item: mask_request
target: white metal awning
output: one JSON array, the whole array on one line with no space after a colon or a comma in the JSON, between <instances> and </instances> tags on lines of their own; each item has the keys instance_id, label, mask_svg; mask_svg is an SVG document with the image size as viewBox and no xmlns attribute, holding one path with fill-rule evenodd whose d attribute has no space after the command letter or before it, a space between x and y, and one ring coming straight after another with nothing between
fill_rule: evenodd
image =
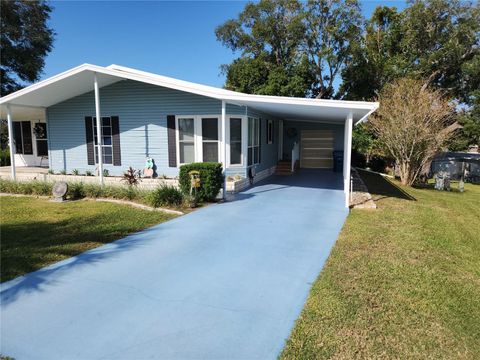
<instances>
[{"instance_id":1,"label":"white metal awning","mask_svg":"<svg viewBox=\"0 0 480 360\"><path fill-rule=\"evenodd\" d=\"M6 118L6 104L10 105L13 116L17 119L36 117L42 109L93 90L94 77L96 73L100 89L101 88L122 80L132 80L222 100L228 103L244 106L287 120L291 119L343 123L348 114L352 114L354 123L365 120L367 116L378 108L378 103L368 102L298 98L245 94L232 91L175 79L116 65L104 67L88 64L84 64L8 95L0 98L0 114L1 118Z\"/></svg>"}]
</instances>

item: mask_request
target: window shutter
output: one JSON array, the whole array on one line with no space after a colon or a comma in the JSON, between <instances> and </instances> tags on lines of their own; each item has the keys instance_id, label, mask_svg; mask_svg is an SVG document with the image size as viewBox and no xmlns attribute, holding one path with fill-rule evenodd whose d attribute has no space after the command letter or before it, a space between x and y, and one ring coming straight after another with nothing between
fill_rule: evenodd
<instances>
[{"instance_id":1,"label":"window shutter","mask_svg":"<svg viewBox=\"0 0 480 360\"><path fill-rule=\"evenodd\" d=\"M22 125L23 148L23 154L33 155L32 137L31 122L29 121L22 121L21 125Z\"/></svg>"},{"instance_id":2,"label":"window shutter","mask_svg":"<svg viewBox=\"0 0 480 360\"><path fill-rule=\"evenodd\" d=\"M93 132L93 128L92 124L93 118L91 117L85 117L86 140L87 154L87 159L88 165L95 165L94 150Z\"/></svg>"},{"instance_id":3,"label":"window shutter","mask_svg":"<svg viewBox=\"0 0 480 360\"><path fill-rule=\"evenodd\" d=\"M120 140L119 121L119 117L117 116L111 116L112 136L113 158L113 165L116 166L121 166L121 153Z\"/></svg>"},{"instance_id":4,"label":"window shutter","mask_svg":"<svg viewBox=\"0 0 480 360\"><path fill-rule=\"evenodd\" d=\"M175 115L167 115L167 125L168 147L169 167L175 167L177 166L176 155L176 134L175 119Z\"/></svg>"},{"instance_id":5,"label":"window shutter","mask_svg":"<svg viewBox=\"0 0 480 360\"><path fill-rule=\"evenodd\" d=\"M22 132L21 127L21 122L13 122L13 136L15 148L15 153L19 154L23 154Z\"/></svg>"},{"instance_id":6,"label":"window shutter","mask_svg":"<svg viewBox=\"0 0 480 360\"><path fill-rule=\"evenodd\" d=\"M258 152L259 150L258 158L258 162L261 163L261 159L262 139L262 120L263 119L259 118L259 145Z\"/></svg>"}]
</instances>

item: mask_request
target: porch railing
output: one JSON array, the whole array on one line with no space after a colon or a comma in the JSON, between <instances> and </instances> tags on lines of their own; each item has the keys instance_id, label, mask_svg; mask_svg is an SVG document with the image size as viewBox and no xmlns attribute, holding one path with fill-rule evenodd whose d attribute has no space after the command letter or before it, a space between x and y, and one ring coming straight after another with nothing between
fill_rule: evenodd
<instances>
[{"instance_id":1,"label":"porch railing","mask_svg":"<svg viewBox=\"0 0 480 360\"><path fill-rule=\"evenodd\" d=\"M299 161L300 157L300 154L299 143L295 141L292 149L292 153L291 160L292 158L291 165L291 172L294 172L295 170L296 162Z\"/></svg>"}]
</instances>

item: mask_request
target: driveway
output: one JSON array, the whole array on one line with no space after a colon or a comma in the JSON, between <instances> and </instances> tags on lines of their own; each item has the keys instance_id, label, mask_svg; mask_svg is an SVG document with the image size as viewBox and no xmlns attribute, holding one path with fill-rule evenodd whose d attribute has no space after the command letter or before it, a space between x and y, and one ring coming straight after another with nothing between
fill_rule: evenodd
<instances>
[{"instance_id":1,"label":"driveway","mask_svg":"<svg viewBox=\"0 0 480 360\"><path fill-rule=\"evenodd\" d=\"M344 206L341 174L324 171L302 171L295 176L273 177L237 195L235 200L223 204L213 205L61 262L1 285L1 353L17 359L275 359L281 351L302 308L312 283L318 275L338 235L348 213Z\"/></svg>"}]
</instances>

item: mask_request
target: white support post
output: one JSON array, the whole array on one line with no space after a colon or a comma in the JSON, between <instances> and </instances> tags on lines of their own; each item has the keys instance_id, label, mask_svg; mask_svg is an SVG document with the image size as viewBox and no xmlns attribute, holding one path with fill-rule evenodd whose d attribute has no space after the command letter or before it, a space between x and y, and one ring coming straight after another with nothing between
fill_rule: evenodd
<instances>
[{"instance_id":1,"label":"white support post","mask_svg":"<svg viewBox=\"0 0 480 360\"><path fill-rule=\"evenodd\" d=\"M13 126L11 108L9 104L6 105L7 111L8 133L9 144L10 156L11 177L15 182L16 178L15 157L15 152L13 134Z\"/></svg>"},{"instance_id":2,"label":"white support post","mask_svg":"<svg viewBox=\"0 0 480 360\"><path fill-rule=\"evenodd\" d=\"M345 205L348 209L350 200L350 181L351 165L350 167L351 159L352 138L353 120L353 116L351 112L350 112L347 117L345 121L344 134L344 150L343 169L344 185L345 201Z\"/></svg>"},{"instance_id":3,"label":"white support post","mask_svg":"<svg viewBox=\"0 0 480 360\"><path fill-rule=\"evenodd\" d=\"M98 146L97 150L98 158L98 168L101 187L104 185L103 172L103 160L102 137L102 122L100 108L99 88L98 84L97 73L94 73L94 82L95 104L96 117L97 135L97 140Z\"/></svg>"},{"instance_id":4,"label":"white support post","mask_svg":"<svg viewBox=\"0 0 480 360\"><path fill-rule=\"evenodd\" d=\"M222 139L221 150L221 157L223 162L223 166L224 178L222 196L223 196L223 200L226 200L226 180L227 182L226 176L227 156L226 145L227 141L226 128L226 102L222 99L221 118Z\"/></svg>"}]
</instances>

